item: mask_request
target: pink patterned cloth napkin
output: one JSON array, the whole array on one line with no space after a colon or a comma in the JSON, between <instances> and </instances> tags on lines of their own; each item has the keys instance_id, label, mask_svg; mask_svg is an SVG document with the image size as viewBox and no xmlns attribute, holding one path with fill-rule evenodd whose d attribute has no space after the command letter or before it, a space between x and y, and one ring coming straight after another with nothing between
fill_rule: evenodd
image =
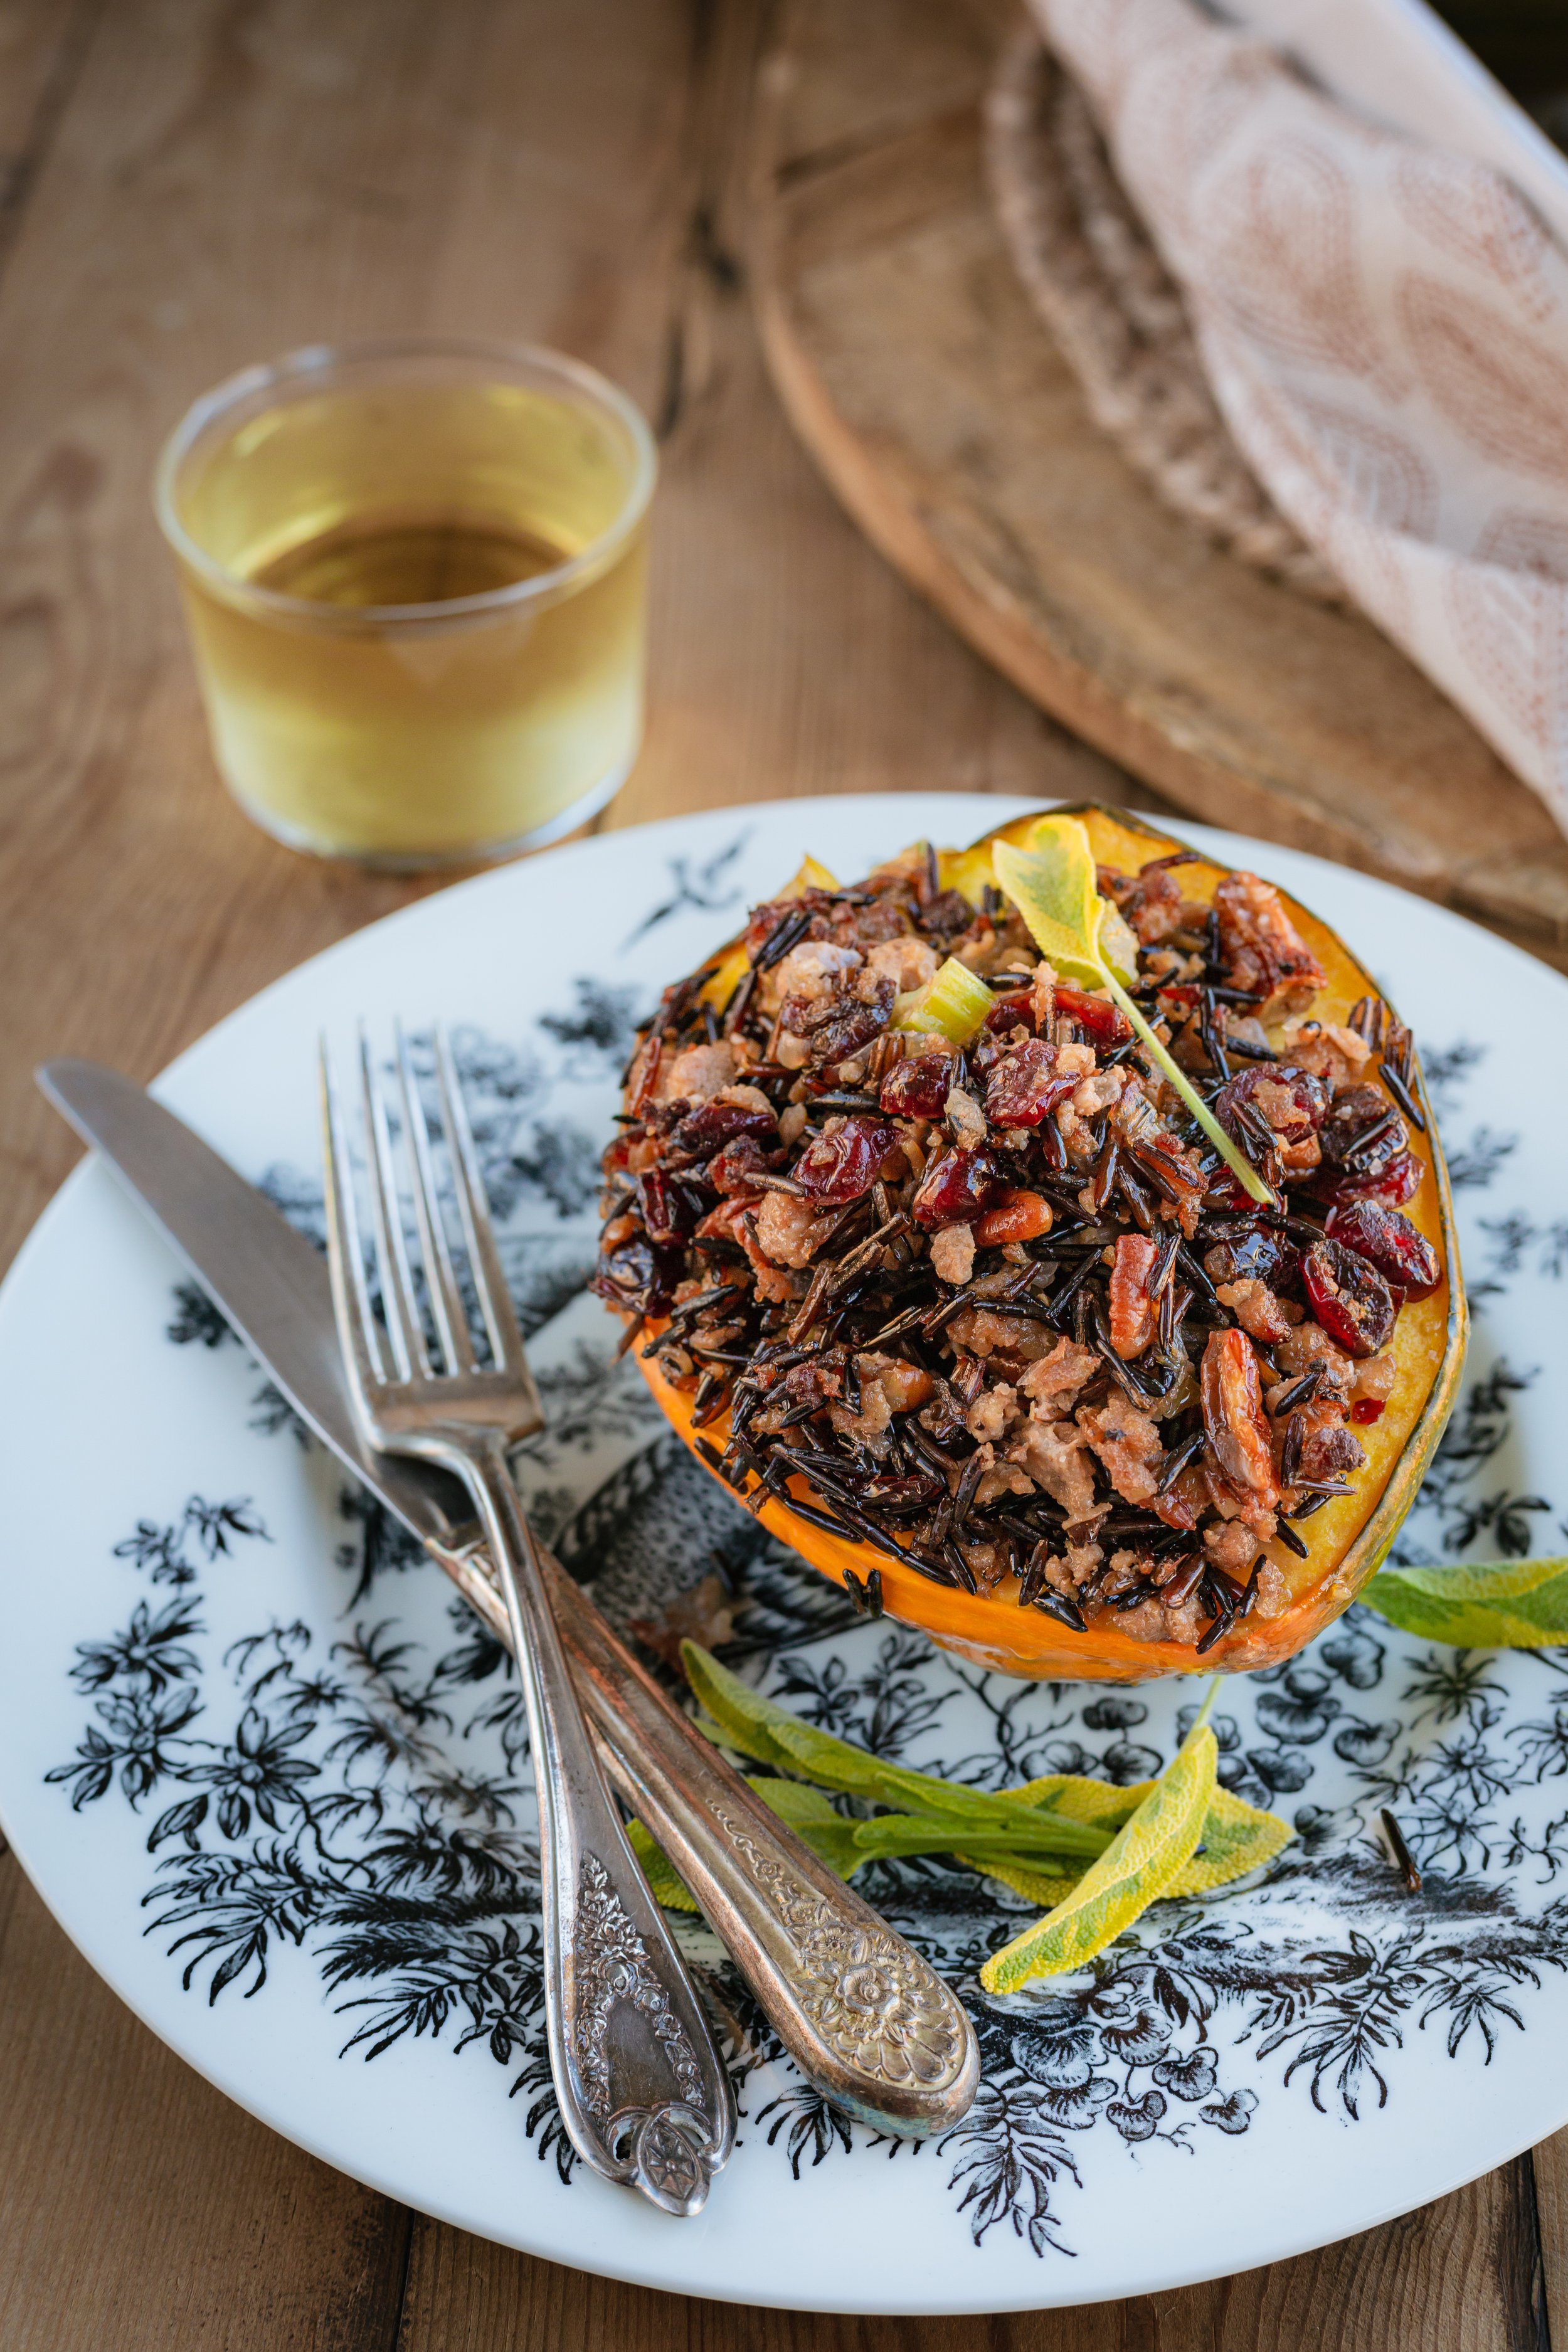
<instances>
[{"instance_id":1,"label":"pink patterned cloth napkin","mask_svg":"<svg viewBox=\"0 0 1568 2352\"><path fill-rule=\"evenodd\" d=\"M1223 27L1185 0L1030 0L1046 37L1084 89L1110 145L1118 171L1186 296L1208 377L1236 439L1279 506L1372 617L1464 711L1568 831L1568 259L1527 200L1495 170L1376 127L1306 83L1277 50Z\"/></svg>"}]
</instances>

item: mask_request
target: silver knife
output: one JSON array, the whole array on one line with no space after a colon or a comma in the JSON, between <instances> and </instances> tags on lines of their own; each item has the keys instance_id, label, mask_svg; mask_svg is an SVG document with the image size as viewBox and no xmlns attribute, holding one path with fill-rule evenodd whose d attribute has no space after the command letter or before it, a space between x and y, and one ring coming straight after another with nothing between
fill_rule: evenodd
<instances>
[{"instance_id":1,"label":"silver knife","mask_svg":"<svg viewBox=\"0 0 1568 2352\"><path fill-rule=\"evenodd\" d=\"M781 1822L679 1712L621 1643L586 1593L541 1546L562 1634L605 1766L617 1788L669 1857L729 1949L795 2066L833 2103L877 2127L915 2137L949 2128L969 2110L979 2081L978 2047L965 2010L937 1973ZM440 1471L372 1453L360 1443L343 1381L326 1261L257 1191L173 1114L124 1076L84 1060L55 1060L37 1073L41 1090L86 1141L98 1148L317 1437L420 1539L500 1643L510 1644L504 1604L460 1488Z\"/></svg>"}]
</instances>

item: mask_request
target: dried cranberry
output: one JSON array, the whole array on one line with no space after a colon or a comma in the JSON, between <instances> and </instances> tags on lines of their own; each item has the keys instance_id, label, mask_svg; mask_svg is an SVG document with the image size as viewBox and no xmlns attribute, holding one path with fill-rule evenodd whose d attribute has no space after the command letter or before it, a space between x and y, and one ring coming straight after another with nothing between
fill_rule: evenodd
<instances>
[{"instance_id":1,"label":"dried cranberry","mask_svg":"<svg viewBox=\"0 0 1568 2352\"><path fill-rule=\"evenodd\" d=\"M868 1191L896 1139L893 1129L883 1120L866 1117L831 1118L801 1154L792 1171L795 1179L814 1200L838 1206L858 1199Z\"/></svg>"},{"instance_id":2,"label":"dried cranberry","mask_svg":"<svg viewBox=\"0 0 1568 2352\"><path fill-rule=\"evenodd\" d=\"M1377 1353L1394 1330L1397 1308L1387 1283L1369 1262L1326 1236L1305 1252L1300 1262L1303 1285L1317 1322L1342 1349L1358 1360Z\"/></svg>"},{"instance_id":3,"label":"dried cranberry","mask_svg":"<svg viewBox=\"0 0 1568 2352\"><path fill-rule=\"evenodd\" d=\"M1182 903L1182 887L1160 858L1147 862L1135 876L1129 877L1111 868L1099 866L1097 877L1100 895L1113 898L1143 945L1151 945L1166 937L1176 925Z\"/></svg>"},{"instance_id":4,"label":"dried cranberry","mask_svg":"<svg viewBox=\"0 0 1568 2352\"><path fill-rule=\"evenodd\" d=\"M1290 1067L1254 1064L1234 1075L1221 1088L1214 1102L1215 1112L1231 1135L1239 1138L1247 1132L1242 1112L1247 1108L1288 1145L1301 1142L1322 1126L1330 1108L1330 1097L1322 1081L1310 1073Z\"/></svg>"},{"instance_id":5,"label":"dried cranberry","mask_svg":"<svg viewBox=\"0 0 1568 2352\"><path fill-rule=\"evenodd\" d=\"M836 1066L855 1056L886 1029L895 1001L896 990L892 979L881 973L876 977L874 994L869 1002L849 989L838 989L824 999L814 1000L805 1015L788 1024L797 1033L810 1037L813 1075L829 1086Z\"/></svg>"},{"instance_id":6,"label":"dried cranberry","mask_svg":"<svg viewBox=\"0 0 1568 2352\"><path fill-rule=\"evenodd\" d=\"M656 1170L637 1179L638 1204L648 1239L656 1244L677 1243L690 1232L697 1217L693 1205L683 1190L661 1171Z\"/></svg>"},{"instance_id":7,"label":"dried cranberry","mask_svg":"<svg viewBox=\"0 0 1568 2352\"><path fill-rule=\"evenodd\" d=\"M1369 1425L1376 1422L1382 1415L1385 1408L1384 1401L1369 1397L1356 1400L1350 1408L1350 1418L1360 1425Z\"/></svg>"},{"instance_id":8,"label":"dried cranberry","mask_svg":"<svg viewBox=\"0 0 1568 2352\"><path fill-rule=\"evenodd\" d=\"M975 910L967 898L956 889L947 889L935 894L920 908L916 919L922 931L946 937L967 930L974 921Z\"/></svg>"},{"instance_id":9,"label":"dried cranberry","mask_svg":"<svg viewBox=\"0 0 1568 2352\"><path fill-rule=\"evenodd\" d=\"M602 1261L593 1283L595 1292L616 1306L637 1309L655 1317L668 1309L685 1268L685 1252L678 1247L658 1247L638 1235Z\"/></svg>"},{"instance_id":10,"label":"dried cranberry","mask_svg":"<svg viewBox=\"0 0 1568 2352\"><path fill-rule=\"evenodd\" d=\"M840 936L845 943L863 948L910 935L910 914L896 888L894 897L880 896L869 904L856 906L840 901Z\"/></svg>"},{"instance_id":11,"label":"dried cranberry","mask_svg":"<svg viewBox=\"0 0 1568 2352\"><path fill-rule=\"evenodd\" d=\"M1300 1250L1278 1229L1260 1223L1248 1230L1227 1235L1206 1252L1204 1264L1215 1282L1232 1282L1255 1278L1278 1292L1293 1284L1299 1272Z\"/></svg>"},{"instance_id":12,"label":"dried cranberry","mask_svg":"<svg viewBox=\"0 0 1568 2352\"><path fill-rule=\"evenodd\" d=\"M1399 1112L1380 1088L1368 1083L1343 1088L1333 1100L1321 1130L1324 1161L1363 1177L1382 1169L1408 1149L1408 1134Z\"/></svg>"},{"instance_id":13,"label":"dried cranberry","mask_svg":"<svg viewBox=\"0 0 1568 2352\"><path fill-rule=\"evenodd\" d=\"M740 1136L761 1137L772 1135L777 1121L772 1110L734 1103L710 1099L681 1118L669 1136L667 1153L671 1161L688 1165L705 1160Z\"/></svg>"},{"instance_id":14,"label":"dried cranberry","mask_svg":"<svg viewBox=\"0 0 1568 2352\"><path fill-rule=\"evenodd\" d=\"M790 1405L820 1404L837 1394L842 1370L842 1356L839 1352L837 1366L826 1360L797 1364L787 1369L773 1397L780 1397Z\"/></svg>"},{"instance_id":15,"label":"dried cranberry","mask_svg":"<svg viewBox=\"0 0 1568 2352\"><path fill-rule=\"evenodd\" d=\"M887 1114L933 1119L942 1116L949 1092L957 1079L958 1067L955 1056L933 1052L895 1062L882 1080L879 1094L880 1108Z\"/></svg>"},{"instance_id":16,"label":"dried cranberry","mask_svg":"<svg viewBox=\"0 0 1568 2352\"><path fill-rule=\"evenodd\" d=\"M1204 1211L1243 1214L1259 1205L1223 1163L1210 1174L1203 1200Z\"/></svg>"},{"instance_id":17,"label":"dried cranberry","mask_svg":"<svg viewBox=\"0 0 1568 2352\"><path fill-rule=\"evenodd\" d=\"M982 1150L960 1147L949 1150L930 1161L912 1202L912 1215L921 1225L934 1229L954 1223L973 1223L979 1218L997 1191L1001 1181L991 1154Z\"/></svg>"},{"instance_id":18,"label":"dried cranberry","mask_svg":"<svg viewBox=\"0 0 1568 2352\"><path fill-rule=\"evenodd\" d=\"M1346 1145L1381 1119L1394 1106L1378 1085L1365 1080L1341 1087L1335 1095L1326 1124L1329 1133L1324 1146L1331 1157L1340 1159Z\"/></svg>"},{"instance_id":19,"label":"dried cranberry","mask_svg":"<svg viewBox=\"0 0 1568 2352\"><path fill-rule=\"evenodd\" d=\"M1318 1196L1338 1206L1366 1198L1396 1206L1411 1199L1420 1188L1424 1172L1423 1163L1410 1151L1399 1153L1384 1169L1366 1175L1353 1170L1328 1170L1312 1184Z\"/></svg>"},{"instance_id":20,"label":"dried cranberry","mask_svg":"<svg viewBox=\"0 0 1568 2352\"><path fill-rule=\"evenodd\" d=\"M1394 1292L1422 1299L1435 1292L1441 1279L1441 1263L1435 1249L1408 1217L1377 1199L1357 1199L1333 1207L1325 1223L1328 1236L1371 1264Z\"/></svg>"},{"instance_id":21,"label":"dried cranberry","mask_svg":"<svg viewBox=\"0 0 1568 2352\"><path fill-rule=\"evenodd\" d=\"M1061 984L1055 991L1056 1011L1076 1022L1096 1045L1115 1046L1131 1041L1133 1032L1124 1014L1110 997L1083 992L1070 985Z\"/></svg>"},{"instance_id":22,"label":"dried cranberry","mask_svg":"<svg viewBox=\"0 0 1568 2352\"><path fill-rule=\"evenodd\" d=\"M988 1119L1006 1128L1039 1126L1055 1106L1071 1095L1079 1082L1079 1075L1056 1073L1056 1048L1042 1039L1029 1039L1008 1050L997 1060L986 1081L985 1108Z\"/></svg>"},{"instance_id":23,"label":"dried cranberry","mask_svg":"<svg viewBox=\"0 0 1568 2352\"><path fill-rule=\"evenodd\" d=\"M985 1026L989 1030L1005 1034L1014 1026L1023 1024L1032 1029L1034 1025L1034 1006L1033 991L1006 993L998 999L986 1017Z\"/></svg>"},{"instance_id":24,"label":"dried cranberry","mask_svg":"<svg viewBox=\"0 0 1568 2352\"><path fill-rule=\"evenodd\" d=\"M754 1135L743 1134L723 1147L709 1163L705 1171L705 1181L722 1196L756 1191L750 1180L756 1171L768 1169L775 1155L765 1152Z\"/></svg>"},{"instance_id":25,"label":"dried cranberry","mask_svg":"<svg viewBox=\"0 0 1568 2352\"><path fill-rule=\"evenodd\" d=\"M812 1027L812 1017L819 1003L827 1001L797 992L784 996L779 1015L781 1030L793 1036L808 1037Z\"/></svg>"},{"instance_id":26,"label":"dried cranberry","mask_svg":"<svg viewBox=\"0 0 1568 2352\"><path fill-rule=\"evenodd\" d=\"M1321 1130L1331 1107L1331 1096L1326 1082L1316 1074L1291 1065L1278 1065L1271 1069L1264 1066L1261 1075L1290 1088L1298 1111L1305 1117L1311 1130Z\"/></svg>"}]
</instances>

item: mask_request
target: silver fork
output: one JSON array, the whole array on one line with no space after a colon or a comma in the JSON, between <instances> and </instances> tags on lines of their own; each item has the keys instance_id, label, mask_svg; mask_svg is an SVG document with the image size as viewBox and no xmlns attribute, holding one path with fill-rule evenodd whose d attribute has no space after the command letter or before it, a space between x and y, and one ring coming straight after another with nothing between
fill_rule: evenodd
<instances>
[{"instance_id":1,"label":"silver fork","mask_svg":"<svg viewBox=\"0 0 1568 2352\"><path fill-rule=\"evenodd\" d=\"M697 2213L732 2147L734 2116L731 2087L696 1992L628 1843L592 1748L545 1588L541 1563L508 1466L508 1449L544 1425L497 1252L481 1172L445 1034L435 1040L441 1119L469 1273L489 1340L490 1363L479 1362L456 1273L435 1172L433 1144L406 1039L398 1029L397 1062L404 1152L426 1286L442 1361L437 1369L426 1335L405 1237L392 1134L365 1037L360 1038L364 1162L384 1327L374 1312L360 1232L353 1171L325 1044L321 1055L328 1242L337 1324L362 1435L374 1449L437 1463L468 1487L500 1577L527 1710L539 1799L546 2021L555 2088L569 2137L588 2165L678 2215Z\"/></svg>"}]
</instances>

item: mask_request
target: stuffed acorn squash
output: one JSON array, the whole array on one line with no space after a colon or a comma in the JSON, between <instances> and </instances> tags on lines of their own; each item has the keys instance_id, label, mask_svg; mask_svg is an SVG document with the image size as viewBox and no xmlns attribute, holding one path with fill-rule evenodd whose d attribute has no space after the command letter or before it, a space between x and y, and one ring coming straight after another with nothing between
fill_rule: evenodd
<instances>
[{"instance_id":1,"label":"stuffed acorn squash","mask_svg":"<svg viewBox=\"0 0 1568 2352\"><path fill-rule=\"evenodd\" d=\"M1092 806L1016 822L963 852L907 851L851 887L811 863L722 955L668 990L630 1069L618 1136L607 1151L598 1291L631 1321L641 1366L672 1425L773 1532L848 1591L987 1667L1025 1677L1136 1680L1173 1672L1254 1669L1288 1657L1346 1607L1383 1558L1411 1504L1455 1399L1467 1328L1447 1172L1408 1034L1356 958L1323 923L1254 875L1229 871L1121 813Z\"/></svg>"}]
</instances>

